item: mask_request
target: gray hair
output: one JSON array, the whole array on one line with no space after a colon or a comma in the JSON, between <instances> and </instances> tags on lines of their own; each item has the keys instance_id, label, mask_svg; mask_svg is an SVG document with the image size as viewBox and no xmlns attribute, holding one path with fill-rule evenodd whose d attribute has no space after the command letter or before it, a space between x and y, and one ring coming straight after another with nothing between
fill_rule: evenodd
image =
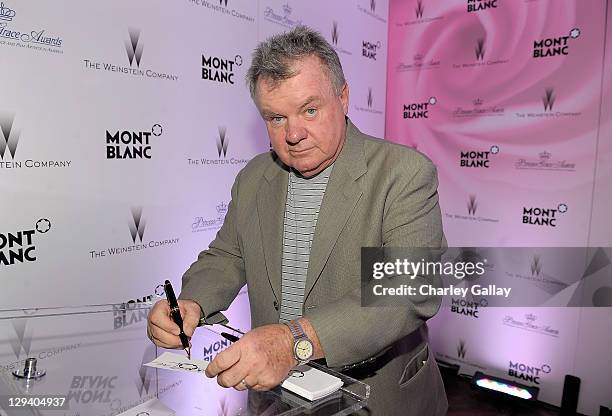
<instances>
[{"instance_id":1,"label":"gray hair","mask_svg":"<svg viewBox=\"0 0 612 416\"><path fill-rule=\"evenodd\" d=\"M252 62L246 76L247 83L251 96L255 100L256 83L260 79L266 79L275 82L291 78L297 74L290 66L297 61L311 55L317 56L328 71L328 75L336 93L339 95L345 83L345 79L339 57L333 48L320 33L302 25L298 25L289 32L275 35L260 43L253 53Z\"/></svg>"}]
</instances>

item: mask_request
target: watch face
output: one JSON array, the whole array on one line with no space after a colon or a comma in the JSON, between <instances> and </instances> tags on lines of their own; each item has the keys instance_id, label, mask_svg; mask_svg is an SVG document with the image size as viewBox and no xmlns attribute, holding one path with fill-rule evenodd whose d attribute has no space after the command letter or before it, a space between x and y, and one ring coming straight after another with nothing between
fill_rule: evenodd
<instances>
[{"instance_id":1,"label":"watch face","mask_svg":"<svg viewBox=\"0 0 612 416\"><path fill-rule=\"evenodd\" d=\"M297 342L295 346L295 351L296 357L300 360L304 361L308 360L312 357L313 353L313 345L309 340L303 339Z\"/></svg>"}]
</instances>

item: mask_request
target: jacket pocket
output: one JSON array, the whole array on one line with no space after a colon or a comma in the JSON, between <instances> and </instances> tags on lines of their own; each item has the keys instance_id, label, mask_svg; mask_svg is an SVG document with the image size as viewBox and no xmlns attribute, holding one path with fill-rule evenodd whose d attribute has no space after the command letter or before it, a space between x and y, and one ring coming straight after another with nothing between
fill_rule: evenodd
<instances>
[{"instance_id":1,"label":"jacket pocket","mask_svg":"<svg viewBox=\"0 0 612 416\"><path fill-rule=\"evenodd\" d=\"M422 374L426 373L426 368L431 366L430 360L431 362L428 346L426 343L421 350L419 350L406 366L402 374L398 383L400 388L405 388L420 378L422 378Z\"/></svg>"}]
</instances>

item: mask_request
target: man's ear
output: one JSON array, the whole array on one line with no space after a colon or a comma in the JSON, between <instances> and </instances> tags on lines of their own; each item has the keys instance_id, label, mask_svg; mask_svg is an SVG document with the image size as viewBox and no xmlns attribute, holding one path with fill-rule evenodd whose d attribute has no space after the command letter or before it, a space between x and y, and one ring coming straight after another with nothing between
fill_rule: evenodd
<instances>
[{"instance_id":1,"label":"man's ear","mask_svg":"<svg viewBox=\"0 0 612 416\"><path fill-rule=\"evenodd\" d=\"M349 107L349 90L348 83L345 82L343 86L341 91L340 98L342 105L344 114L347 115L348 113Z\"/></svg>"}]
</instances>

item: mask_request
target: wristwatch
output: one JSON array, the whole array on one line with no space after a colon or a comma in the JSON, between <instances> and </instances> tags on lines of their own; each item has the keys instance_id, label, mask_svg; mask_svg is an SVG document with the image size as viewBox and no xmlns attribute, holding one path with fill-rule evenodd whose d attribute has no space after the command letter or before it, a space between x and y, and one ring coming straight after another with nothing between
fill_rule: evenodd
<instances>
[{"instance_id":1,"label":"wristwatch","mask_svg":"<svg viewBox=\"0 0 612 416\"><path fill-rule=\"evenodd\" d=\"M312 341L308 337L303 330L302 326L296 321L290 321L285 323L289 328L294 338L293 353L294 357L298 362L299 365L305 364L310 360L314 353L314 349Z\"/></svg>"}]
</instances>

